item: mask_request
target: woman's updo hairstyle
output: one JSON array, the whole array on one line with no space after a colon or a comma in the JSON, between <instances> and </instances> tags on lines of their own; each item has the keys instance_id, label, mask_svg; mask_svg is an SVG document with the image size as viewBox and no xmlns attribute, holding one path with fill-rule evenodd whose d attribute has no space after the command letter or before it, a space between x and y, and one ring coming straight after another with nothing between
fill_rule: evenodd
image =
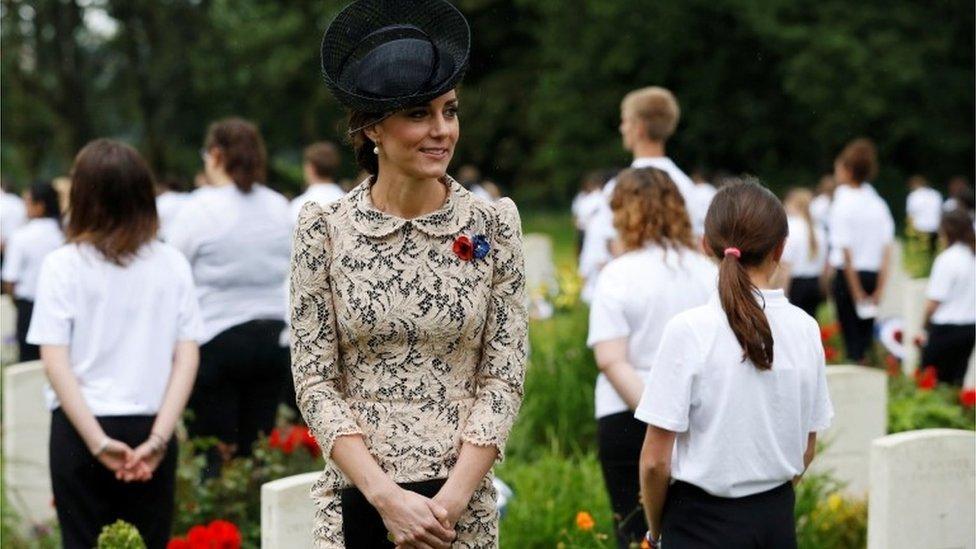
<instances>
[{"instance_id":1,"label":"woman's updo hairstyle","mask_svg":"<svg viewBox=\"0 0 976 549\"><path fill-rule=\"evenodd\" d=\"M635 250L652 243L666 249L695 248L692 229L684 200L676 185L665 172L654 168L631 168L620 173L610 201L615 226L626 251Z\"/></svg>"},{"instance_id":2,"label":"woman's updo hairstyle","mask_svg":"<svg viewBox=\"0 0 976 549\"><path fill-rule=\"evenodd\" d=\"M748 359L760 370L770 370L773 360L773 342L771 329L762 307L757 300L758 290L749 277L746 268L761 266L774 250L784 242L788 234L788 225L785 210L775 195L767 189L754 182L737 181L724 185L715 196L708 210L705 221L705 242L715 256L720 259L718 288L720 301L730 326L743 350L743 360Z\"/></svg>"},{"instance_id":3,"label":"woman's updo hairstyle","mask_svg":"<svg viewBox=\"0 0 976 549\"><path fill-rule=\"evenodd\" d=\"M382 121L387 116L382 114L351 111L348 116L348 139L353 148L357 164L361 169L374 176L378 174L378 156L374 153L375 143L366 136L365 129L374 124Z\"/></svg>"}]
</instances>

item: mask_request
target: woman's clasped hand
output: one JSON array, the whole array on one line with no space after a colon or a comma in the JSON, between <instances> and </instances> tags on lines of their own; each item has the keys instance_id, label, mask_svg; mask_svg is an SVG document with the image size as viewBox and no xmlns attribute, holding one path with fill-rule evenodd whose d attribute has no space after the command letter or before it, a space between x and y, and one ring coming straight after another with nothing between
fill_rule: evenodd
<instances>
[{"instance_id":1,"label":"woman's clasped hand","mask_svg":"<svg viewBox=\"0 0 976 549\"><path fill-rule=\"evenodd\" d=\"M134 449L124 442L113 439L106 439L102 449L95 452L96 457L106 468L115 473L115 479L125 482L143 482L151 480L154 472L166 454L150 438Z\"/></svg>"},{"instance_id":2,"label":"woman's clasped hand","mask_svg":"<svg viewBox=\"0 0 976 549\"><path fill-rule=\"evenodd\" d=\"M448 549L457 535L450 522L448 510L433 500L417 493L398 487L377 502L377 508L392 539L398 548L439 549Z\"/></svg>"}]
</instances>

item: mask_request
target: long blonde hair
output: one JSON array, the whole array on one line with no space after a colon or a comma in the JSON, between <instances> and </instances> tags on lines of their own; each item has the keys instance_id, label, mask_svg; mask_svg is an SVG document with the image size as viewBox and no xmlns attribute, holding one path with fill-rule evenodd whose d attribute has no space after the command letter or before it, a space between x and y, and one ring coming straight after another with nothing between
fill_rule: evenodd
<instances>
[{"instance_id":1,"label":"long blonde hair","mask_svg":"<svg viewBox=\"0 0 976 549\"><path fill-rule=\"evenodd\" d=\"M812 259L818 254L819 248L814 222L810 210L810 205L813 199L813 194L809 189L802 187L792 189L788 192L784 201L784 205L787 210L794 212L804 219L807 225L808 233L808 259Z\"/></svg>"}]
</instances>

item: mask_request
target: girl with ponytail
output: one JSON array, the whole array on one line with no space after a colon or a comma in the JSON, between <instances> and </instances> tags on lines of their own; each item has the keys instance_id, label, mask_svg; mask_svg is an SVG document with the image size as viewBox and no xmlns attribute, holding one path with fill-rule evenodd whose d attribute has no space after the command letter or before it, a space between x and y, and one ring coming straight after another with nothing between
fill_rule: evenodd
<instances>
[{"instance_id":1,"label":"girl with ponytail","mask_svg":"<svg viewBox=\"0 0 976 549\"><path fill-rule=\"evenodd\" d=\"M697 547L796 547L793 486L813 459L817 432L828 427L833 413L826 387L824 354L816 321L788 301L782 290L772 288L771 280L783 253L788 230L787 216L779 200L768 190L753 182L736 182L723 187L715 197L706 215L703 248L720 260L718 290L708 304L676 315L666 326L635 417L648 424L640 461L641 490L649 527L647 539L652 547L665 538L669 549Z\"/></svg>"},{"instance_id":2,"label":"girl with ponytail","mask_svg":"<svg viewBox=\"0 0 976 549\"><path fill-rule=\"evenodd\" d=\"M789 230L789 237L784 248L781 265L777 273L778 285L783 287L790 302L798 306L811 316L816 318L816 310L825 298L825 279L827 248L826 235L821 226L813 220L811 209L813 194L809 189L798 187L787 193L784 202Z\"/></svg>"}]
</instances>

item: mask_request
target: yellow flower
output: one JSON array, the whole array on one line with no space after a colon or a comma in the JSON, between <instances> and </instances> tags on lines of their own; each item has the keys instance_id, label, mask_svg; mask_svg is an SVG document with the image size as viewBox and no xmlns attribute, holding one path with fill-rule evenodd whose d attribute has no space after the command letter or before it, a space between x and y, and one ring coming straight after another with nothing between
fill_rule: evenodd
<instances>
[{"instance_id":1,"label":"yellow flower","mask_svg":"<svg viewBox=\"0 0 976 549\"><path fill-rule=\"evenodd\" d=\"M837 512L841 508L844 502L842 498L839 494L835 493L829 496L827 500L828 509L832 512Z\"/></svg>"},{"instance_id":2,"label":"yellow flower","mask_svg":"<svg viewBox=\"0 0 976 549\"><path fill-rule=\"evenodd\" d=\"M583 531L588 531L592 530L595 525L595 523L592 517L589 513L584 511L579 511L576 517L576 524L579 529Z\"/></svg>"}]
</instances>

